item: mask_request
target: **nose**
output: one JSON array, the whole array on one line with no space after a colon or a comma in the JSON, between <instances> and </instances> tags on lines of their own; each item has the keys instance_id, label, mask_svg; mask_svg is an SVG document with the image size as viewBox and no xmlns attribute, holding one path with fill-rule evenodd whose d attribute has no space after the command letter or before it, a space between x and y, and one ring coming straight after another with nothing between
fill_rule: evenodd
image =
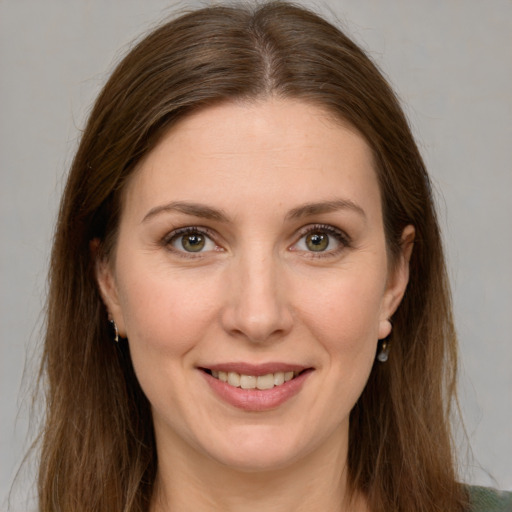
<instances>
[{"instance_id":1,"label":"nose","mask_svg":"<svg viewBox=\"0 0 512 512\"><path fill-rule=\"evenodd\" d=\"M241 258L229 269L227 293L227 298L221 314L221 319L224 330L232 336L245 339L253 343L262 343L274 341L283 337L291 331L293 324L293 317L288 292L283 274L278 263L270 256Z\"/></svg>"}]
</instances>

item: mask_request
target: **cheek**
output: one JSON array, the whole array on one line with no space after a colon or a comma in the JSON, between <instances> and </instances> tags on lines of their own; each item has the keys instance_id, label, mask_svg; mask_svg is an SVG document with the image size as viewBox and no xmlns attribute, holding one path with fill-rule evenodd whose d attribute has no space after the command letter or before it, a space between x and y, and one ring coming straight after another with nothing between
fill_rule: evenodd
<instances>
[{"instance_id":1,"label":"cheek","mask_svg":"<svg viewBox=\"0 0 512 512\"><path fill-rule=\"evenodd\" d=\"M121 283L121 305L127 333L131 346L140 346L150 353L177 355L185 353L196 345L207 325L211 324L214 306L218 301L213 280L205 280L197 276L185 276L186 272L146 272L130 272Z\"/></svg>"},{"instance_id":2,"label":"cheek","mask_svg":"<svg viewBox=\"0 0 512 512\"><path fill-rule=\"evenodd\" d=\"M154 415L169 418L169 410L187 410L191 406L186 400L187 379L186 375L195 360L194 355L207 334L211 332L215 314L214 308L218 301L218 294L213 278L209 280L202 279L199 290L194 284L199 281L185 272L176 273L149 271L130 272L120 284L123 311L131 357L135 372L140 385L152 406ZM177 429L181 423L174 415L172 421Z\"/></svg>"},{"instance_id":3,"label":"cheek","mask_svg":"<svg viewBox=\"0 0 512 512\"><path fill-rule=\"evenodd\" d=\"M301 315L309 331L322 347L326 356L322 363L326 369L324 387L326 391L325 400L331 409L333 421L340 418L346 418L362 393L374 365L377 347L381 300L385 284L382 272L372 272L371 268L366 268L366 272L341 272L336 276L316 281L309 294L304 293L299 300L303 307Z\"/></svg>"},{"instance_id":4,"label":"cheek","mask_svg":"<svg viewBox=\"0 0 512 512\"><path fill-rule=\"evenodd\" d=\"M341 271L315 280L307 291L303 290L297 300L300 305L301 316L305 320L317 339L321 340L330 353L342 351L357 358L357 354L366 355L373 352L377 344L381 302L384 286L384 281L380 272L376 272L366 269L366 272L347 272Z\"/></svg>"}]
</instances>

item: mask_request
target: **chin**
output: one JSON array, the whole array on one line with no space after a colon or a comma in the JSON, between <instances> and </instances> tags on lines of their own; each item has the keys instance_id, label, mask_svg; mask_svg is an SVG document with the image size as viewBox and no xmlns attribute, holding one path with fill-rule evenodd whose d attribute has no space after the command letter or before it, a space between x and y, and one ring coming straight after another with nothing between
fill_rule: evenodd
<instances>
[{"instance_id":1,"label":"chin","mask_svg":"<svg viewBox=\"0 0 512 512\"><path fill-rule=\"evenodd\" d=\"M273 453L268 449L265 451L259 450L247 451L243 451L237 454L230 456L225 455L220 458L214 458L217 462L235 471L243 473L267 473L284 469L290 467L299 458L296 452L292 453Z\"/></svg>"},{"instance_id":2,"label":"chin","mask_svg":"<svg viewBox=\"0 0 512 512\"><path fill-rule=\"evenodd\" d=\"M312 448L308 450L306 446L290 432L278 427L265 428L257 427L250 432L245 429L237 435L231 434L225 437L222 442L215 443L215 449L208 450L210 457L219 463L240 472L267 472L279 470L290 466L307 454ZM276 428L280 431L275 432Z\"/></svg>"}]
</instances>

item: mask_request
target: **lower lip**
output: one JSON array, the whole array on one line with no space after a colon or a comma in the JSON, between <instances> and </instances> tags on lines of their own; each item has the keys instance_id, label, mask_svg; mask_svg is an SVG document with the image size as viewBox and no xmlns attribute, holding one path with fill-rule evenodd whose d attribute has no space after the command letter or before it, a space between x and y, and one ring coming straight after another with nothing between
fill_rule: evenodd
<instances>
[{"instance_id":1,"label":"lower lip","mask_svg":"<svg viewBox=\"0 0 512 512\"><path fill-rule=\"evenodd\" d=\"M282 384L266 390L250 389L244 389L232 386L220 380L201 370L200 370L213 391L223 400L233 406L243 410L256 412L272 410L278 407L300 392L304 383L313 370L306 370L293 379Z\"/></svg>"}]
</instances>

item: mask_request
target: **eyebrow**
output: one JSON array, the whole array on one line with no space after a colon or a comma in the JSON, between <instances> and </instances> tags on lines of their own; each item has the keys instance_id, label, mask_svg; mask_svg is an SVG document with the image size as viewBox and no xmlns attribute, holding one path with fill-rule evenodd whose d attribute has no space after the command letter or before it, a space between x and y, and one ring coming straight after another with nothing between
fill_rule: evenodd
<instances>
[{"instance_id":1,"label":"eyebrow","mask_svg":"<svg viewBox=\"0 0 512 512\"><path fill-rule=\"evenodd\" d=\"M334 199L334 200L318 202L307 203L291 210L287 215L287 219L298 219L315 215L334 212L340 210L347 210L352 211L363 217L366 221L366 213L361 207L352 201L347 199Z\"/></svg>"},{"instance_id":2,"label":"eyebrow","mask_svg":"<svg viewBox=\"0 0 512 512\"><path fill-rule=\"evenodd\" d=\"M202 204L190 202L178 201L170 202L170 203L152 208L143 218L142 223L146 222L157 215L163 213L178 212L197 217L222 222L228 222L228 217L223 211Z\"/></svg>"},{"instance_id":3,"label":"eyebrow","mask_svg":"<svg viewBox=\"0 0 512 512\"><path fill-rule=\"evenodd\" d=\"M182 201L175 201L167 204L154 207L143 217L142 224L148 221L152 218L162 213L168 213L177 212L197 217L226 223L230 220L227 215L221 210L212 207L197 203ZM366 220L366 213L362 208L352 201L347 199L333 199L335 200L307 203L299 206L289 211L286 216L287 220L299 219L320 214L329 213L341 210L347 210L355 212Z\"/></svg>"}]
</instances>

